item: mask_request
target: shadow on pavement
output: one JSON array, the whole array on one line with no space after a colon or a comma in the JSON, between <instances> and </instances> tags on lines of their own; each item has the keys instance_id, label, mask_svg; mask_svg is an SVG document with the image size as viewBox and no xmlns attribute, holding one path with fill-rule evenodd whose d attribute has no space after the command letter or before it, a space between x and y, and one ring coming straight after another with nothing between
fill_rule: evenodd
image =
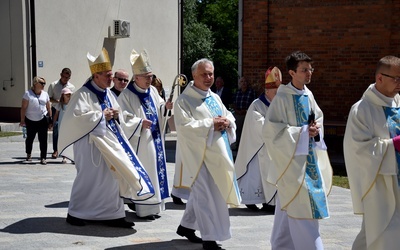
<instances>
[{"instance_id":1,"label":"shadow on pavement","mask_svg":"<svg viewBox=\"0 0 400 250\"><path fill-rule=\"evenodd\" d=\"M68 208L69 204L69 201L66 201L62 202L52 204L46 205L44 206L47 208Z\"/></svg>"},{"instance_id":2,"label":"shadow on pavement","mask_svg":"<svg viewBox=\"0 0 400 250\"><path fill-rule=\"evenodd\" d=\"M229 216L259 216L272 215L273 217L274 213L273 212L269 212L261 210L255 211L251 210L247 208L229 208Z\"/></svg>"},{"instance_id":3,"label":"shadow on pavement","mask_svg":"<svg viewBox=\"0 0 400 250\"><path fill-rule=\"evenodd\" d=\"M192 243L187 240L173 240L169 241L155 242L130 245L116 247L108 248L104 249L107 250L132 250L130 249L141 250L155 249L160 250L174 250L189 249L198 250L203 249L201 244L196 244Z\"/></svg>"},{"instance_id":4,"label":"shadow on pavement","mask_svg":"<svg viewBox=\"0 0 400 250\"><path fill-rule=\"evenodd\" d=\"M165 205L166 210L185 210L186 206L187 205L179 205L175 204L172 202L166 202Z\"/></svg>"},{"instance_id":5,"label":"shadow on pavement","mask_svg":"<svg viewBox=\"0 0 400 250\"><path fill-rule=\"evenodd\" d=\"M82 227L72 226L66 223L65 218L55 217L39 217L35 218L29 218L19 221L8 226L0 230L2 232L13 234L36 234L48 232L49 233L66 234L86 236L107 237L118 237L130 235L135 234L137 231L134 229L129 229L110 227L105 226L99 223L93 222L88 223L87 225Z\"/></svg>"}]
</instances>

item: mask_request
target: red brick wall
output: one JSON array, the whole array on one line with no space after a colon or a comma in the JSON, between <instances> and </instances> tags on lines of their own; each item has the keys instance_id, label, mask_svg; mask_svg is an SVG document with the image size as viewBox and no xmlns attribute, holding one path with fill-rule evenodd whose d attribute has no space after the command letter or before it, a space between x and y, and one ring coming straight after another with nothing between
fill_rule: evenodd
<instances>
[{"instance_id":1,"label":"red brick wall","mask_svg":"<svg viewBox=\"0 0 400 250\"><path fill-rule=\"evenodd\" d=\"M285 57L294 51L301 50L308 54L314 61L315 70L309 87L313 92L328 122L339 121L345 122L351 105L357 101L369 84L374 83L374 72L377 61L382 57L391 54L400 57L400 1L396 0L361 0L357 1L345 0L325 0L321 1L311 0L272 0L268 1L254 0L243 0L243 42L242 46L243 74L254 86L264 82L264 74L268 66L277 65L283 73L284 84L290 81L284 62Z\"/></svg>"}]
</instances>

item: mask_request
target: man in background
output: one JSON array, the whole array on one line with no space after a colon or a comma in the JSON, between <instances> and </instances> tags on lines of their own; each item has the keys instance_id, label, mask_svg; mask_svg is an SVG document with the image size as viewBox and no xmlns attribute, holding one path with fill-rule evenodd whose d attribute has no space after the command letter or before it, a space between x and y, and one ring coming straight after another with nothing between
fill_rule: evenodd
<instances>
[{"instance_id":1,"label":"man in background","mask_svg":"<svg viewBox=\"0 0 400 250\"><path fill-rule=\"evenodd\" d=\"M215 87L211 89L221 98L221 99L223 103L226 108L229 108L230 104L231 104L232 94L231 90L226 86L225 85L223 78L220 76L216 78L215 83Z\"/></svg>"},{"instance_id":2,"label":"man in background","mask_svg":"<svg viewBox=\"0 0 400 250\"><path fill-rule=\"evenodd\" d=\"M52 104L52 114L56 114L56 106L60 101L61 96L61 92L63 88L67 88L71 90L71 92L74 92L75 88L75 86L71 83L69 81L71 77L71 70L68 68L63 68L60 74L60 79L51 83L48 89L48 93ZM57 147L58 143L58 121L53 121L53 133L52 137L53 143L53 149L52 158L55 159L58 157L58 151Z\"/></svg>"},{"instance_id":3,"label":"man in background","mask_svg":"<svg viewBox=\"0 0 400 250\"><path fill-rule=\"evenodd\" d=\"M129 75L125 70L121 69L119 69L114 73L113 82L114 85L113 86L110 90L114 93L117 98L120 94L126 87L129 82Z\"/></svg>"},{"instance_id":4,"label":"man in background","mask_svg":"<svg viewBox=\"0 0 400 250\"><path fill-rule=\"evenodd\" d=\"M236 141L232 146L232 150L237 150L239 146L241 138L242 131L246 114L248 108L251 104L256 98L255 92L251 88L245 77L241 77L238 84L239 89L235 93L233 101L234 113L235 121L237 126L236 133L237 136Z\"/></svg>"}]
</instances>

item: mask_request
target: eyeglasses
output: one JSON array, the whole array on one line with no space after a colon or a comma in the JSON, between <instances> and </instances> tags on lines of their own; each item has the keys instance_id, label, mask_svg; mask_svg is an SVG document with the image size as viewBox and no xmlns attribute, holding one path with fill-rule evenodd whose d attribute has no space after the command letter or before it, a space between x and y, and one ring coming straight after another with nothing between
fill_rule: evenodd
<instances>
[{"instance_id":1,"label":"eyeglasses","mask_svg":"<svg viewBox=\"0 0 400 250\"><path fill-rule=\"evenodd\" d=\"M395 83L400 83L400 77L397 77L382 73L379 73L382 75L393 79Z\"/></svg>"},{"instance_id":2,"label":"eyeglasses","mask_svg":"<svg viewBox=\"0 0 400 250\"><path fill-rule=\"evenodd\" d=\"M313 73L314 72L314 68L301 68L303 69L298 69L299 72L304 73L308 72Z\"/></svg>"},{"instance_id":3,"label":"eyeglasses","mask_svg":"<svg viewBox=\"0 0 400 250\"><path fill-rule=\"evenodd\" d=\"M118 80L122 82L122 81L126 83L130 82L129 81L128 79L121 78L117 78Z\"/></svg>"},{"instance_id":4,"label":"eyeglasses","mask_svg":"<svg viewBox=\"0 0 400 250\"><path fill-rule=\"evenodd\" d=\"M45 86L46 83L44 82L40 82L39 80L39 83L43 86Z\"/></svg>"}]
</instances>

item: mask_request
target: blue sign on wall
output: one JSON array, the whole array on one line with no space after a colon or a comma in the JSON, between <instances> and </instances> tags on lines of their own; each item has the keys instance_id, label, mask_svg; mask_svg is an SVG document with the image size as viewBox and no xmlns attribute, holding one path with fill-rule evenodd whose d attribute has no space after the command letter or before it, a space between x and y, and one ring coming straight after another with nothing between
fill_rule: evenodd
<instances>
[{"instance_id":1,"label":"blue sign on wall","mask_svg":"<svg viewBox=\"0 0 400 250\"><path fill-rule=\"evenodd\" d=\"M38 61L38 67L42 68L43 66L43 61Z\"/></svg>"}]
</instances>

